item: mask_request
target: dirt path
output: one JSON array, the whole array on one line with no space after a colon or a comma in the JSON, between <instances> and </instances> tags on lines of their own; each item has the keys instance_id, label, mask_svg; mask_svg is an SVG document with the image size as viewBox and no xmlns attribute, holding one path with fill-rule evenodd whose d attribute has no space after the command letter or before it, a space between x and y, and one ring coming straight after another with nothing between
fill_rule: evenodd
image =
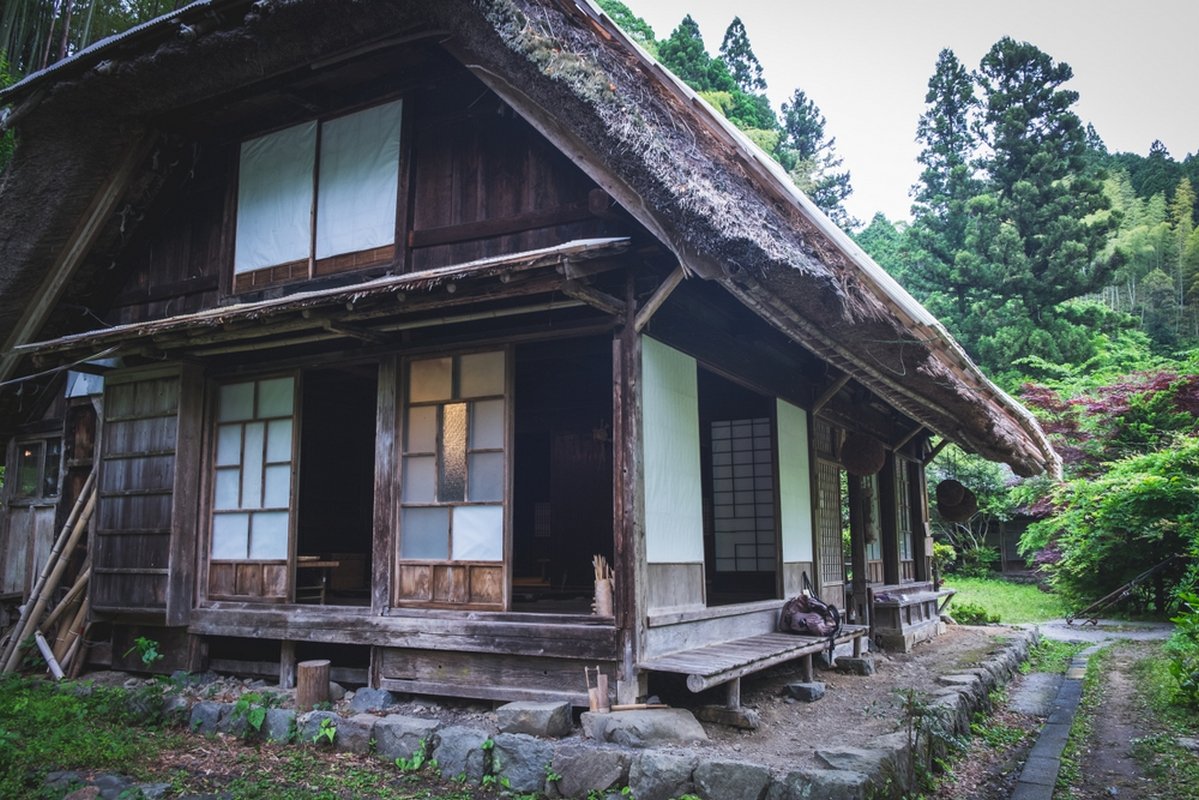
<instances>
[{"instance_id":1,"label":"dirt path","mask_svg":"<svg viewBox=\"0 0 1199 800\"><path fill-rule=\"evenodd\" d=\"M1079 767L1079 777L1072 787L1076 800L1096 800L1115 797L1149 798L1152 785L1146 779L1139 763L1131 756L1132 741L1151 733L1145 726L1145 714L1137 694L1136 680L1132 673L1133 666L1144 650L1131 642L1113 646L1107 670L1102 680L1101 701L1094 710L1092 733Z\"/></svg>"}]
</instances>

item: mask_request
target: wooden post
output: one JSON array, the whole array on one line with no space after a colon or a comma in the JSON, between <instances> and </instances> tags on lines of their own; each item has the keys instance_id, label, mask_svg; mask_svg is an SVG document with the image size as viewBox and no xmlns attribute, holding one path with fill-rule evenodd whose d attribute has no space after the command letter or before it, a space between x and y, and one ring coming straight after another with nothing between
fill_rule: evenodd
<instances>
[{"instance_id":1,"label":"wooden post","mask_svg":"<svg viewBox=\"0 0 1199 800\"><path fill-rule=\"evenodd\" d=\"M281 647L279 681L279 689L290 689L296 687L296 668L295 641L281 641Z\"/></svg>"},{"instance_id":2,"label":"wooden post","mask_svg":"<svg viewBox=\"0 0 1199 800\"><path fill-rule=\"evenodd\" d=\"M300 661L296 667L296 706L299 711L310 711L318 703L328 702L330 698L330 692L329 688L331 661L326 659Z\"/></svg>"}]
</instances>

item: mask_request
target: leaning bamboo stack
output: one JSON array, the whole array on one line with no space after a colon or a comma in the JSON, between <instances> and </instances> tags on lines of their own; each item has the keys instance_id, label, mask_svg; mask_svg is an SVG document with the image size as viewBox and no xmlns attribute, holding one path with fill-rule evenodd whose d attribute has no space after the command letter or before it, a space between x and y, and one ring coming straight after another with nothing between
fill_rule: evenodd
<instances>
[{"instance_id":1,"label":"leaning bamboo stack","mask_svg":"<svg viewBox=\"0 0 1199 800\"><path fill-rule=\"evenodd\" d=\"M0 654L0 674L16 671L21 659L22 644L32 638L45 658L52 674L57 678L63 677L66 668L82 661L88 610L86 590L91 574L90 566L85 563L78 577L61 601L46 613L75 551L88 527L97 503L96 474L94 469L85 482L35 584L19 615L17 622ZM52 645L45 637L44 631L51 630L56 623L60 625Z\"/></svg>"}]
</instances>

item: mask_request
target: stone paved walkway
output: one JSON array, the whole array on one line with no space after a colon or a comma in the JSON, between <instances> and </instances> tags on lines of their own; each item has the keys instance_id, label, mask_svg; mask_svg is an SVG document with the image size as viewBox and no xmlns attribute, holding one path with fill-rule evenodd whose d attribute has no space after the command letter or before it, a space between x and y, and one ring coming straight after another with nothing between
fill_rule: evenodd
<instances>
[{"instance_id":1,"label":"stone paved walkway","mask_svg":"<svg viewBox=\"0 0 1199 800\"><path fill-rule=\"evenodd\" d=\"M1025 763L1010 800L1051 800L1061 765L1061 758L1082 694L1082 686L1089 658L1109 642L1121 639L1144 641L1166 639L1174 629L1169 623L1135 622L1099 619L1096 625L1077 623L1068 626L1063 619L1028 627L1039 628L1041 635L1057 641L1092 643L1073 659L1065 675L1057 685L1056 695L1047 709L1048 718ZM1019 701L1033 707L1043 704L1049 694L1048 688L1057 682L1046 679L1038 680Z\"/></svg>"}]
</instances>

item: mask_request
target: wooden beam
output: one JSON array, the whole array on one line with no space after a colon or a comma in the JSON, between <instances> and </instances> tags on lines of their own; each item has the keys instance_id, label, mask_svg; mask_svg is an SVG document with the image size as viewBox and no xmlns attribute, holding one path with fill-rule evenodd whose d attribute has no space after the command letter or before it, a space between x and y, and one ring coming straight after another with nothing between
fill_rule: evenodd
<instances>
[{"instance_id":1,"label":"wooden beam","mask_svg":"<svg viewBox=\"0 0 1199 800\"><path fill-rule=\"evenodd\" d=\"M925 457L922 462L925 467L934 460L944 447L950 443L949 439L942 437L941 439Z\"/></svg>"},{"instance_id":2,"label":"wooden beam","mask_svg":"<svg viewBox=\"0 0 1199 800\"><path fill-rule=\"evenodd\" d=\"M321 321L321 327L329 332L373 343L382 344L387 342L389 338L384 335L359 326L345 323L339 323L329 319Z\"/></svg>"},{"instance_id":3,"label":"wooden beam","mask_svg":"<svg viewBox=\"0 0 1199 800\"><path fill-rule=\"evenodd\" d=\"M620 300L606 293L574 280L568 280L563 283L561 288L564 294L588 304L597 309L616 317L623 317L625 310L625 304Z\"/></svg>"},{"instance_id":4,"label":"wooden beam","mask_svg":"<svg viewBox=\"0 0 1199 800\"><path fill-rule=\"evenodd\" d=\"M814 416L820 412L820 411L853 377L849 374L844 374L830 385L819 397L813 405L810 413Z\"/></svg>"},{"instance_id":5,"label":"wooden beam","mask_svg":"<svg viewBox=\"0 0 1199 800\"><path fill-rule=\"evenodd\" d=\"M634 325L636 332L642 332L654 314L668 298L686 276L681 265L675 268L655 291L637 313L635 318Z\"/></svg>"},{"instance_id":6,"label":"wooden beam","mask_svg":"<svg viewBox=\"0 0 1199 800\"><path fill-rule=\"evenodd\" d=\"M63 290L87 255L105 225L111 218L139 167L149 154L154 137L147 134L130 146L110 177L97 193L83 215L77 227L58 252L58 256L45 272L45 276L31 298L26 303L24 312L0 350L0 382L9 377L21 357L13 352L13 348L36 337L61 295Z\"/></svg>"},{"instance_id":7,"label":"wooden beam","mask_svg":"<svg viewBox=\"0 0 1199 800\"><path fill-rule=\"evenodd\" d=\"M915 428L905 435L892 445L891 450L898 451L910 442L926 428L923 424L918 424Z\"/></svg>"}]
</instances>

